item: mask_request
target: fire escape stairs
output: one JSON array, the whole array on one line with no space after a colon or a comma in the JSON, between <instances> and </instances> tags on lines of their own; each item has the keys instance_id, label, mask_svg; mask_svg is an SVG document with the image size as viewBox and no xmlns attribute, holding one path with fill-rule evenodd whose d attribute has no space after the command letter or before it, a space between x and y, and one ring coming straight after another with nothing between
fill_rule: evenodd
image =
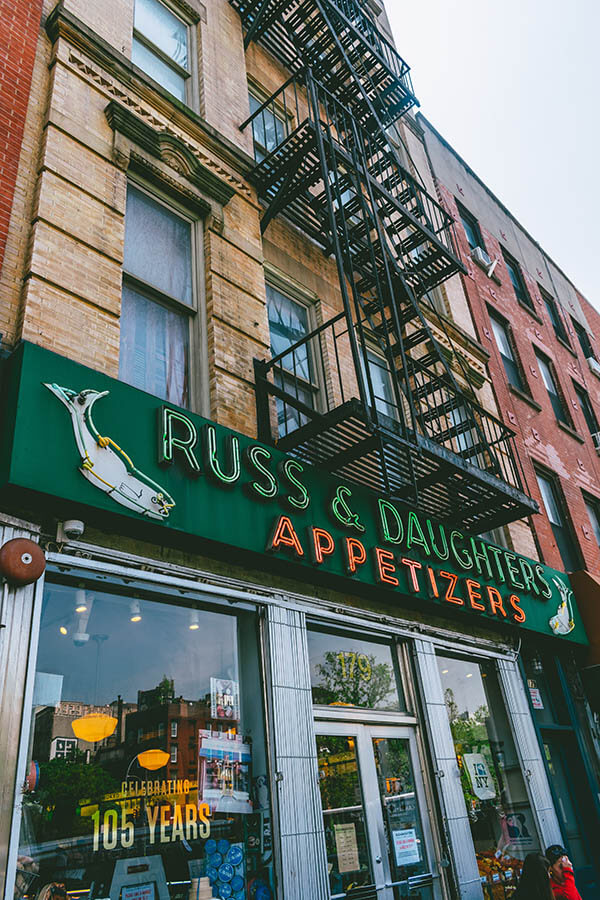
<instances>
[{"instance_id":1,"label":"fire escape stairs","mask_svg":"<svg viewBox=\"0 0 600 900\"><path fill-rule=\"evenodd\" d=\"M271 397L285 410L293 410L292 425L279 430L277 447L322 468L477 533L535 512L536 504L522 492L521 476L511 448L511 430L484 410L459 386L451 366L452 347L439 344L430 328L427 293L463 268L454 252L451 218L402 165L388 134L389 126L415 104L408 67L381 34L357 0L231 0L247 30L246 43L256 39L293 73L287 83L240 127L245 128L269 104L282 103L293 88L296 110L285 136L256 166L251 177L265 209L261 225L263 233L275 216L283 214L336 260L344 310L278 358L255 364L260 438L273 441ZM335 356L340 389L324 410L311 407L296 368L306 369L312 356L319 356L325 383L325 353ZM389 377L391 396L384 402L375 390L369 359L374 352ZM355 384L348 400L344 392L339 346L352 353ZM321 385L323 395L333 393L330 385Z\"/></svg>"}]
</instances>

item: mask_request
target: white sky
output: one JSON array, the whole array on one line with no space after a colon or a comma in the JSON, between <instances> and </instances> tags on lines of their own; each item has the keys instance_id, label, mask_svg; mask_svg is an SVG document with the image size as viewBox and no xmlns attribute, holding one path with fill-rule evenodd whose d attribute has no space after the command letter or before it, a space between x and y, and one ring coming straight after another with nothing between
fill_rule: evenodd
<instances>
[{"instance_id":1,"label":"white sky","mask_svg":"<svg viewBox=\"0 0 600 900\"><path fill-rule=\"evenodd\" d=\"M399 51L411 67L415 92L421 103L421 111L571 279L588 300L600 309L600 0L387 0L386 6Z\"/></svg>"}]
</instances>

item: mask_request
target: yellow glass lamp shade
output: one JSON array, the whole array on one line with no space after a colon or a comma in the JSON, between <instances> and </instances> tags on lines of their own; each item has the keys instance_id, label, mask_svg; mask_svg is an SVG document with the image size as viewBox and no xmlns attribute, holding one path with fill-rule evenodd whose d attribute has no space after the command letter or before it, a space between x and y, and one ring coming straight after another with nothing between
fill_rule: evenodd
<instances>
[{"instance_id":1,"label":"yellow glass lamp shade","mask_svg":"<svg viewBox=\"0 0 600 900\"><path fill-rule=\"evenodd\" d=\"M169 753L159 749L149 749L138 754L137 758L140 765L147 770L154 771L160 769L166 764L170 757Z\"/></svg>"},{"instance_id":2,"label":"yellow glass lamp shade","mask_svg":"<svg viewBox=\"0 0 600 900\"><path fill-rule=\"evenodd\" d=\"M90 714L74 720L71 724L72 730L77 738L92 743L100 741L112 735L116 728L117 724L117 718L103 714Z\"/></svg>"}]
</instances>

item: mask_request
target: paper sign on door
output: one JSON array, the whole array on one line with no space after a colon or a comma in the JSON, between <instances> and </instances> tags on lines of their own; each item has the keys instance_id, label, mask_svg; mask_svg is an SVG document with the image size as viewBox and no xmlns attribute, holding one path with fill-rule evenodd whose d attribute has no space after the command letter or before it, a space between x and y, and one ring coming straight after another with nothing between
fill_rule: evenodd
<instances>
[{"instance_id":1,"label":"paper sign on door","mask_svg":"<svg viewBox=\"0 0 600 900\"><path fill-rule=\"evenodd\" d=\"M354 823L334 824L334 829L338 868L339 873L355 871L360 868L359 862L356 832Z\"/></svg>"},{"instance_id":2,"label":"paper sign on door","mask_svg":"<svg viewBox=\"0 0 600 900\"><path fill-rule=\"evenodd\" d=\"M392 831L396 862L397 867L414 864L420 862L420 857L419 846L415 829L404 829Z\"/></svg>"},{"instance_id":3,"label":"paper sign on door","mask_svg":"<svg viewBox=\"0 0 600 900\"><path fill-rule=\"evenodd\" d=\"M463 759L470 778L473 791L478 798L483 800L494 799L496 796L496 788L486 760L482 753L473 753L471 754L464 754Z\"/></svg>"}]
</instances>

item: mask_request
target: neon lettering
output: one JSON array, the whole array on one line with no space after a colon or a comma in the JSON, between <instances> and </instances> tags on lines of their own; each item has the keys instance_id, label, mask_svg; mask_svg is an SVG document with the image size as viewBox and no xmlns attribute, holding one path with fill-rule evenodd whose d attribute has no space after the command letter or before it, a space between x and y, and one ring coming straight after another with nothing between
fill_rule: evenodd
<instances>
[{"instance_id":1,"label":"neon lettering","mask_svg":"<svg viewBox=\"0 0 600 900\"><path fill-rule=\"evenodd\" d=\"M523 558L519 557L517 561L519 563L524 583L524 589L531 593L538 595L539 591L538 587L536 583L533 568L529 562Z\"/></svg>"},{"instance_id":2,"label":"neon lettering","mask_svg":"<svg viewBox=\"0 0 600 900\"><path fill-rule=\"evenodd\" d=\"M540 590L541 595L549 599L552 597L553 593L552 588L547 580L546 580L543 567L539 563L534 566L535 573L538 581L542 586L541 592Z\"/></svg>"},{"instance_id":3,"label":"neon lettering","mask_svg":"<svg viewBox=\"0 0 600 900\"><path fill-rule=\"evenodd\" d=\"M520 572L514 564L517 558L516 554L504 550L504 558L508 572L510 582L512 586L522 590L524 587L523 583L518 580L517 576Z\"/></svg>"},{"instance_id":4,"label":"neon lettering","mask_svg":"<svg viewBox=\"0 0 600 900\"><path fill-rule=\"evenodd\" d=\"M439 592L436 579L434 571L429 565L426 570L428 575L429 580L429 584L428 588L430 595L435 598L439 598Z\"/></svg>"},{"instance_id":5,"label":"neon lettering","mask_svg":"<svg viewBox=\"0 0 600 900\"><path fill-rule=\"evenodd\" d=\"M380 583L390 584L396 586L399 584L399 580L390 573L396 572L396 567L394 563L394 557L393 552L376 547L375 552L377 567L377 578Z\"/></svg>"},{"instance_id":6,"label":"neon lettering","mask_svg":"<svg viewBox=\"0 0 600 900\"><path fill-rule=\"evenodd\" d=\"M430 551L422 529L421 524L417 516L413 511L409 511L407 522L407 533L406 546L409 551L414 544L422 547L425 554L430 556Z\"/></svg>"},{"instance_id":7,"label":"neon lettering","mask_svg":"<svg viewBox=\"0 0 600 900\"><path fill-rule=\"evenodd\" d=\"M509 602L513 610L513 618L515 622L522 623L526 621L526 614L519 604L521 603L520 599L517 595L513 594L509 596Z\"/></svg>"},{"instance_id":8,"label":"neon lettering","mask_svg":"<svg viewBox=\"0 0 600 900\"><path fill-rule=\"evenodd\" d=\"M409 587L413 593L419 593L420 587L417 575L417 570L422 568L422 564L420 562L406 558L401 558L401 564L405 565L409 570L410 575L409 576L408 583Z\"/></svg>"},{"instance_id":9,"label":"neon lettering","mask_svg":"<svg viewBox=\"0 0 600 900\"><path fill-rule=\"evenodd\" d=\"M285 515L281 515L275 524L273 531L266 548L269 552L278 550L280 546L287 547L293 550L298 557L304 556L304 552L297 534L289 517Z\"/></svg>"},{"instance_id":10,"label":"neon lettering","mask_svg":"<svg viewBox=\"0 0 600 900\"><path fill-rule=\"evenodd\" d=\"M363 544L356 538L346 537L344 542L347 569L349 573L354 574L358 566L365 564L367 557L366 550Z\"/></svg>"},{"instance_id":11,"label":"neon lettering","mask_svg":"<svg viewBox=\"0 0 600 900\"><path fill-rule=\"evenodd\" d=\"M426 524L433 553L439 560L444 561L449 558L449 550L448 543L444 526L441 524L438 525L439 531L443 544L443 550L440 550L436 543L436 539L431 521L427 518Z\"/></svg>"},{"instance_id":12,"label":"neon lettering","mask_svg":"<svg viewBox=\"0 0 600 900\"><path fill-rule=\"evenodd\" d=\"M306 487L294 476L293 471L300 473L304 471L304 467L299 461L292 459L287 459L278 465L278 471L281 477L285 479L297 491L297 495L289 494L284 498L286 504L296 510L304 510L309 506L310 498Z\"/></svg>"},{"instance_id":13,"label":"neon lettering","mask_svg":"<svg viewBox=\"0 0 600 900\"><path fill-rule=\"evenodd\" d=\"M226 457L228 457L229 471L225 471L218 458L216 427L207 423L204 427L204 451L203 455L206 473L223 486L232 486L239 480L241 472L241 459L239 439L236 435L227 434L224 440Z\"/></svg>"},{"instance_id":14,"label":"neon lettering","mask_svg":"<svg viewBox=\"0 0 600 900\"><path fill-rule=\"evenodd\" d=\"M173 463L175 450L182 452L191 475L200 475L200 466L193 451L198 441L198 434L192 421L182 413L178 411L162 405L158 410L159 418L159 438L158 461L160 465L169 465ZM176 436L173 429L176 424L179 428L179 432L183 432L183 436Z\"/></svg>"},{"instance_id":15,"label":"neon lettering","mask_svg":"<svg viewBox=\"0 0 600 900\"><path fill-rule=\"evenodd\" d=\"M491 553L495 561L498 574L498 578L501 583L504 583L506 580L503 568L501 564L501 559L504 553L503 549L489 544L488 548L488 552Z\"/></svg>"},{"instance_id":16,"label":"neon lettering","mask_svg":"<svg viewBox=\"0 0 600 900\"><path fill-rule=\"evenodd\" d=\"M479 575L483 575L483 569L481 564L484 563L486 570L486 577L491 580L493 577L491 566L485 543L478 541L480 549L478 551L475 540L471 537L471 548L476 570Z\"/></svg>"},{"instance_id":17,"label":"neon lettering","mask_svg":"<svg viewBox=\"0 0 600 900\"><path fill-rule=\"evenodd\" d=\"M279 489L277 481L275 477L264 464L264 462L272 459L272 453L266 448L256 445L251 445L244 450L243 455L244 462L251 471L256 470L261 478L262 482L254 481L245 486L250 495L259 500L270 500L277 496Z\"/></svg>"},{"instance_id":18,"label":"neon lettering","mask_svg":"<svg viewBox=\"0 0 600 900\"><path fill-rule=\"evenodd\" d=\"M464 602L461 598L454 595L454 589L456 586L458 580L458 576L454 573L445 571L440 571L438 576L450 582L449 583L445 593L445 601L460 605L464 605Z\"/></svg>"},{"instance_id":19,"label":"neon lettering","mask_svg":"<svg viewBox=\"0 0 600 900\"><path fill-rule=\"evenodd\" d=\"M402 542L404 534L403 522L398 511L394 505L386 500L378 499L379 520L378 521L380 535L383 541L393 544L398 544ZM394 532L392 532L390 522L388 518L388 513L391 515L394 527Z\"/></svg>"},{"instance_id":20,"label":"neon lettering","mask_svg":"<svg viewBox=\"0 0 600 900\"><path fill-rule=\"evenodd\" d=\"M322 564L325 557L330 555L334 552L335 544L333 537L329 532L322 528L314 527L311 529L312 537L312 543L311 543L313 562L317 564Z\"/></svg>"},{"instance_id":21,"label":"neon lettering","mask_svg":"<svg viewBox=\"0 0 600 900\"><path fill-rule=\"evenodd\" d=\"M485 611L485 606L486 605L476 602L482 598L481 589L481 584L478 582L471 579L465 579L465 582L471 607L476 610L481 611Z\"/></svg>"},{"instance_id":22,"label":"neon lettering","mask_svg":"<svg viewBox=\"0 0 600 900\"><path fill-rule=\"evenodd\" d=\"M507 614L504 608L502 598L500 593L495 587L487 586L487 593L491 612L495 615L497 615L499 611L503 617L506 618Z\"/></svg>"},{"instance_id":23,"label":"neon lettering","mask_svg":"<svg viewBox=\"0 0 600 900\"><path fill-rule=\"evenodd\" d=\"M464 569L470 569L473 564L471 557L467 550L463 548L457 547L457 540L464 540L464 535L460 532L454 529L450 534L450 543L453 555L460 566Z\"/></svg>"}]
</instances>

